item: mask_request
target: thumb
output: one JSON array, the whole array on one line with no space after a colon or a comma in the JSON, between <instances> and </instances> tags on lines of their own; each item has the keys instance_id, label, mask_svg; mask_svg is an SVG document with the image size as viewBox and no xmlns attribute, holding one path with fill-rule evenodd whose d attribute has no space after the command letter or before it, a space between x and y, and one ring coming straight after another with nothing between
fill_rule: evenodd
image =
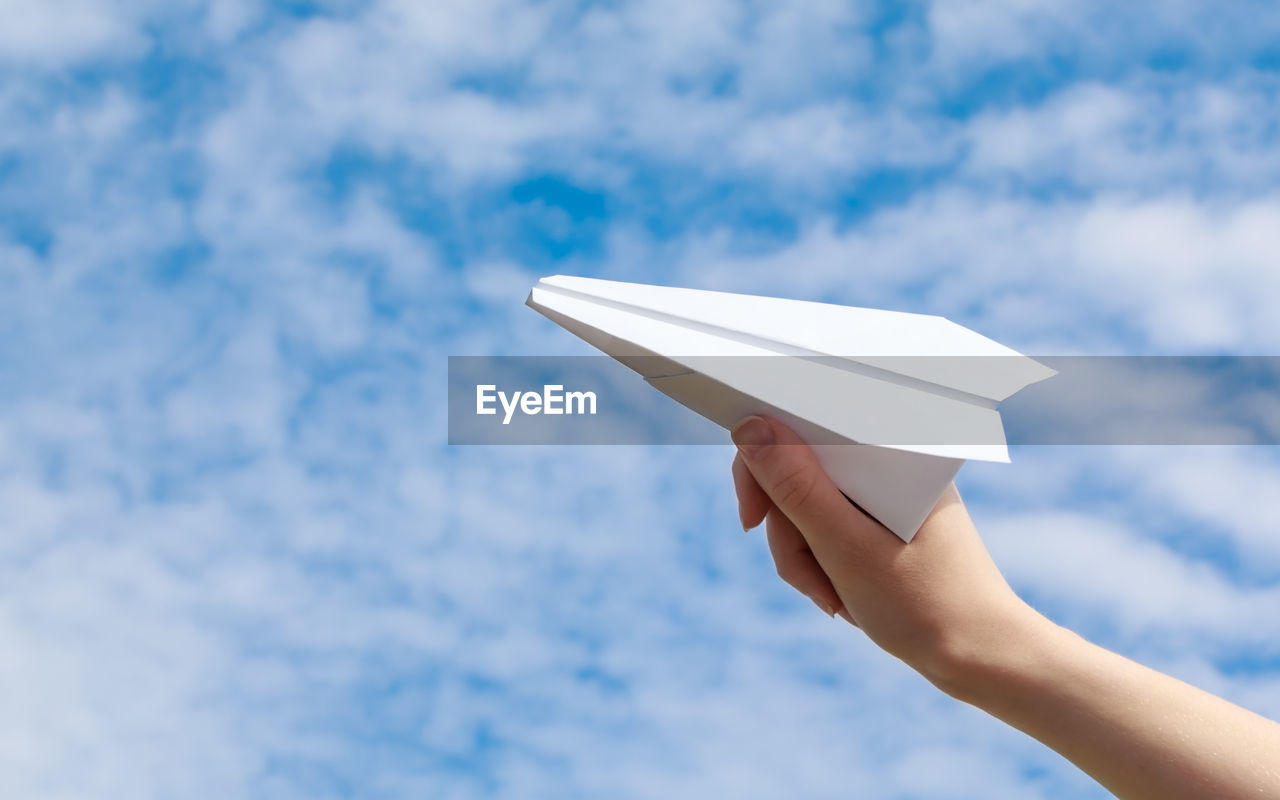
<instances>
[{"instance_id":1,"label":"thumb","mask_svg":"<svg viewBox=\"0 0 1280 800\"><path fill-rule=\"evenodd\" d=\"M876 524L844 496L825 473L811 449L789 428L773 420L753 415L741 421L733 428L731 435L749 471L777 508L790 519L803 534L819 559L823 551L841 539L846 546L875 528Z\"/></svg>"}]
</instances>

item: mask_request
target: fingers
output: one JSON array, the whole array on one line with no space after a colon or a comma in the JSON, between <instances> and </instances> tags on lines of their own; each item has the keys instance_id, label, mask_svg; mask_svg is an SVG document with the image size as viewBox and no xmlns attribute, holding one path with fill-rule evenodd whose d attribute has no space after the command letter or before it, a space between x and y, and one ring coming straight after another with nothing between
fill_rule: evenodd
<instances>
[{"instance_id":1,"label":"fingers","mask_svg":"<svg viewBox=\"0 0 1280 800\"><path fill-rule=\"evenodd\" d=\"M734 428L733 439L740 449L732 465L735 488L739 502L739 513L744 529L754 527L767 518L768 542L779 576L807 597L831 617L837 614L856 627L858 623L847 610L828 576L815 556L810 542L793 519L798 520L817 538L841 538L843 529L850 526L873 530L878 526L848 501L831 482L809 448L785 426L759 417L750 417Z\"/></svg>"},{"instance_id":2,"label":"fingers","mask_svg":"<svg viewBox=\"0 0 1280 800\"><path fill-rule=\"evenodd\" d=\"M770 508L767 517L767 540L779 577L806 596L828 615L833 616L844 608L834 587L817 562L804 538L794 524L776 508Z\"/></svg>"},{"instance_id":3,"label":"fingers","mask_svg":"<svg viewBox=\"0 0 1280 800\"><path fill-rule=\"evenodd\" d=\"M732 430L732 437L745 464L758 485L781 512L794 523L820 560L825 558L824 554L856 548L860 540L868 540L872 531L879 535L878 525L849 502L825 474L812 451L786 426L761 417L747 417Z\"/></svg>"},{"instance_id":4,"label":"fingers","mask_svg":"<svg viewBox=\"0 0 1280 800\"><path fill-rule=\"evenodd\" d=\"M745 531L757 526L763 521L772 504L769 498L753 477L739 454L735 456L732 466L734 484L738 500L740 520Z\"/></svg>"}]
</instances>

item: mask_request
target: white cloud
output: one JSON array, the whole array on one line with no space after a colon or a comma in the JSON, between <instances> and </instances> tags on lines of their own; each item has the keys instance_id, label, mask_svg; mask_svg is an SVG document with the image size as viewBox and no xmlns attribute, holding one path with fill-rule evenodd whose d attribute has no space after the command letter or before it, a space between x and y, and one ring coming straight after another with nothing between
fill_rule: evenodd
<instances>
[{"instance_id":1,"label":"white cloud","mask_svg":"<svg viewBox=\"0 0 1280 800\"><path fill-rule=\"evenodd\" d=\"M964 172L984 180L1009 180L1024 184L1062 184L1094 190L1119 189L1148 193L1167 191L1171 184L1192 192L1210 187L1221 195L1265 193L1280 173L1280 150L1277 146L1276 82L1264 73L1248 74L1225 84L1208 83L1170 87L1155 76L1147 76L1126 87L1101 84L1078 84L1051 95L1039 105L987 112L978 116L965 132L972 146Z\"/></svg>"},{"instance_id":2,"label":"white cloud","mask_svg":"<svg viewBox=\"0 0 1280 800\"><path fill-rule=\"evenodd\" d=\"M1274 448L1201 447L1176 449L1171 453L1162 447L1155 452L1129 452L1117 470L1137 476L1133 486L1149 497L1151 504L1164 504L1201 532L1199 539L1211 542L1226 540L1237 559L1239 572L1256 580L1274 579L1280 572L1280 502L1274 489L1280 479L1280 465L1276 464Z\"/></svg>"},{"instance_id":3,"label":"white cloud","mask_svg":"<svg viewBox=\"0 0 1280 800\"><path fill-rule=\"evenodd\" d=\"M781 245L768 235L719 222L680 235L654 236L646 218L607 222L604 257L573 253L564 271L600 271L612 276L943 312L1030 349L1272 348L1278 207L1268 188L1275 166L1273 92L1265 77L1244 69L1163 93L1144 69L963 120L939 110L984 61L1040 52L1061 35L1038 21L1077 19L1066 5L1039 12L1027 4L934 8L933 40L911 25L879 44L855 29L863 20L848 4L623 3L579 12L565 4L391 2L271 22L242 5L191 14L84 4L9 4L28 16L0 32L0 61L41 69L141 54L160 28L200 45L228 71L218 91L192 98L144 98L127 79L59 95L57 79L0 89L0 221L35 219L42 251L18 224L0 234L0 684L11 688L0 749L12 755L0 778L6 796L318 795L327 781L399 794L1100 795L1085 777L996 723L941 696L775 581L759 536L736 531L727 482L727 449L443 448L443 355L448 352L577 352L576 345L519 304L536 268L489 233L490 199L529 174L560 174L627 201L640 180L670 170L673 207L729 186L796 220L799 236ZM1113 643L1173 663L1169 645L1209 655L1179 662L1215 688L1272 708L1277 684L1221 670L1212 658L1272 653L1268 629L1239 621L1274 603L1273 464L1231 457L1150 464L1114 458L1108 470L1062 455L1022 462L983 485L1002 500L982 515L998 554L1017 580ZM881 169L937 171L851 222L839 222L834 199ZM1232 575L1196 551L1218 535L1271 566ZM187 273L156 282L148 276L160 254L197 240L209 250ZM380 162L338 193L323 176L338 147ZM1212 529L1199 537L1168 537L1134 519L1159 507ZM1063 514L1088 502L1081 473L1112 489L1097 515ZM948 785L931 784L920 763L950 765ZM175 164L194 163L189 187L175 189ZM1027 186L1073 184L1068 199Z\"/></svg>"},{"instance_id":4,"label":"white cloud","mask_svg":"<svg viewBox=\"0 0 1280 800\"><path fill-rule=\"evenodd\" d=\"M1228 8L1187 0L1163 4L1158 15L1143 7L1088 0L1084 2L1017 0L942 0L928 4L927 18L935 68L955 86L981 70L1014 66L1028 71L1048 67L1050 77L1061 62L1073 63L1082 71L1110 75L1147 66L1153 62L1175 66L1213 67L1223 63L1234 64L1241 55L1265 55L1280 26L1264 0L1236 4Z\"/></svg>"},{"instance_id":5,"label":"white cloud","mask_svg":"<svg viewBox=\"0 0 1280 800\"><path fill-rule=\"evenodd\" d=\"M43 67L57 67L96 57L115 57L135 55L145 47L145 40L136 29L130 6L116 10L90 0L7 0L0 9L6 23L0 27L0 63L34 64Z\"/></svg>"},{"instance_id":6,"label":"white cloud","mask_svg":"<svg viewBox=\"0 0 1280 800\"><path fill-rule=\"evenodd\" d=\"M1127 352L1265 351L1279 341L1270 322L1271 309L1280 301L1280 283L1272 255L1280 244L1280 205L1273 198L1222 204L1188 199L1133 200L1116 197L1044 203L951 189L936 193L922 193L902 208L885 210L842 230L829 220L814 221L794 242L759 253L739 254L728 230L690 238L678 252L681 272L690 283L830 299L857 305L901 306L948 315L1018 344L1023 350L1049 352L1117 352L1117 333L1133 342Z\"/></svg>"},{"instance_id":7,"label":"white cloud","mask_svg":"<svg viewBox=\"0 0 1280 800\"><path fill-rule=\"evenodd\" d=\"M1227 652L1273 650L1279 630L1258 618L1256 610L1272 606L1280 599L1280 586L1251 588L1238 586L1226 574L1208 562L1198 562L1104 518L1081 513L1056 513L1007 517L987 524L984 531L999 564L1014 583L1051 602L1073 621L1104 629L1115 626L1123 637L1140 640L1158 635L1157 652L1187 648L1225 648Z\"/></svg>"}]
</instances>

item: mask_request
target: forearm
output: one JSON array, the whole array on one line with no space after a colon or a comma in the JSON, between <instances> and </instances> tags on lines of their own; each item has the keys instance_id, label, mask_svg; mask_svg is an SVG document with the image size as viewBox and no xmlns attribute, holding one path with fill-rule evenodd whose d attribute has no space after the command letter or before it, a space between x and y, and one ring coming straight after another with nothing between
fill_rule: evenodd
<instances>
[{"instance_id":1,"label":"forearm","mask_svg":"<svg viewBox=\"0 0 1280 800\"><path fill-rule=\"evenodd\" d=\"M940 685L951 694L1024 731L1066 757L1123 800L1198 798L1280 798L1280 724L1097 646L1033 613L1017 614L1019 635L1007 638L1007 644L982 654L969 654L953 663Z\"/></svg>"},{"instance_id":2,"label":"forearm","mask_svg":"<svg viewBox=\"0 0 1280 800\"><path fill-rule=\"evenodd\" d=\"M948 487L910 544L904 544L856 508L829 480L811 451L791 431L771 420L748 418L733 429L743 469L734 466L743 526L749 528L769 516L769 542L779 574L825 609L838 602L872 641L916 668L945 691L1026 732L1062 754L1124 800L1280 798L1280 725L1093 645L1046 620L1016 597L992 562L954 487Z\"/></svg>"}]
</instances>

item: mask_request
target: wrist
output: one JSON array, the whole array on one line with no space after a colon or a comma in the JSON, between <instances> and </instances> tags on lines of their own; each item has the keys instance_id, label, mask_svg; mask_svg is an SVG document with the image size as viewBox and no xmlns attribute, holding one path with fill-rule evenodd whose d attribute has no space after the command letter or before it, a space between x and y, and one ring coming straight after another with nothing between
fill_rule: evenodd
<instances>
[{"instance_id":1,"label":"wrist","mask_svg":"<svg viewBox=\"0 0 1280 800\"><path fill-rule=\"evenodd\" d=\"M946 632L940 636L938 646L927 664L917 666L918 670L937 687L954 698L982 707L986 697L997 696L1013 681L1020 681L1033 675L1045 662L1045 655L1055 648L1054 642L1060 637L1071 634L1042 615L1019 599L997 613L986 616L969 631Z\"/></svg>"}]
</instances>

